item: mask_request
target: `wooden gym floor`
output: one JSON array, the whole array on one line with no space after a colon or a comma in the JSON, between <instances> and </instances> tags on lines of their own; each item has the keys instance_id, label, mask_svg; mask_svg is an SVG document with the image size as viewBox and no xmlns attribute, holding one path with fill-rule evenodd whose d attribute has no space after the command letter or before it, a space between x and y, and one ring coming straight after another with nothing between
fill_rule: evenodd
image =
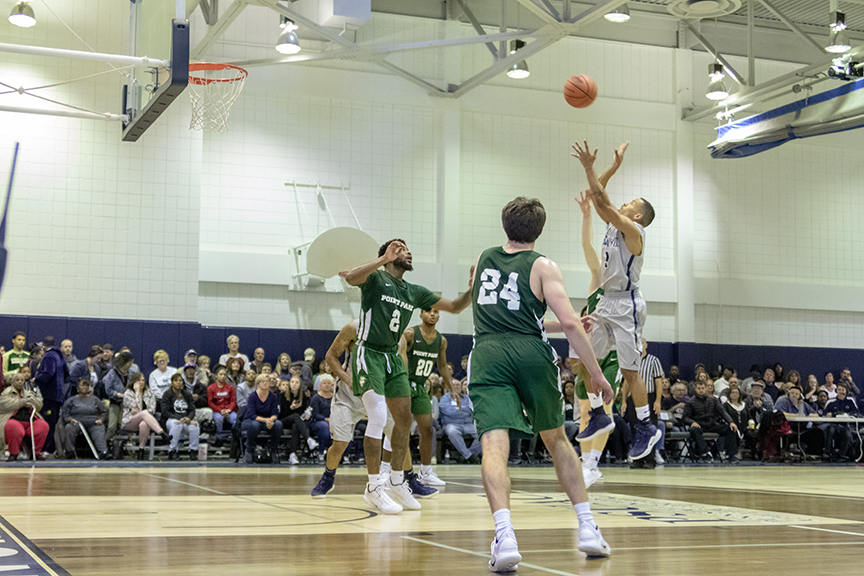
<instances>
[{"instance_id":1,"label":"wooden gym floor","mask_svg":"<svg viewBox=\"0 0 864 576\"><path fill-rule=\"evenodd\" d=\"M449 483L436 498L422 501L423 510L393 516L375 515L362 500L365 469L340 468L335 489L325 500L313 500L308 494L322 473L319 467L250 467L228 466L152 467L143 465L120 467L5 467L0 477L0 574L143 575L439 575L485 575L493 526L476 466L440 466L435 469ZM523 558L518 575L760 575L851 575L864 573L864 466L741 466L723 467L660 468L650 471L603 467L605 480L590 489L592 509L614 553L610 559L588 561L576 549L576 515L558 488L552 468L512 468L513 518Z\"/></svg>"}]
</instances>

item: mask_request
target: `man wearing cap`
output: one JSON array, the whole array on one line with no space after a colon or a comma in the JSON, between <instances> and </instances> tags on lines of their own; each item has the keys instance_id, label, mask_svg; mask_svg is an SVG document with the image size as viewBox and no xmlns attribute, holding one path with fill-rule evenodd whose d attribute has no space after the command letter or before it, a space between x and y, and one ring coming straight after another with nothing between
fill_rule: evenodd
<instances>
[{"instance_id":1,"label":"man wearing cap","mask_svg":"<svg viewBox=\"0 0 864 576\"><path fill-rule=\"evenodd\" d=\"M198 355L194 349L188 349L184 354L184 364L196 364Z\"/></svg>"},{"instance_id":2,"label":"man wearing cap","mask_svg":"<svg viewBox=\"0 0 864 576\"><path fill-rule=\"evenodd\" d=\"M100 359L100 363L101 373L104 375L110 371L112 367L112 362L114 354L114 348L112 344L106 343L101 346L103 353Z\"/></svg>"},{"instance_id":3,"label":"man wearing cap","mask_svg":"<svg viewBox=\"0 0 864 576\"><path fill-rule=\"evenodd\" d=\"M745 401L747 405L748 409L753 409L756 401L759 400L761 405L756 407L760 410L773 411L774 409L774 403L770 396L764 392L765 384L763 380L759 379L753 381L751 384L749 393Z\"/></svg>"},{"instance_id":4,"label":"man wearing cap","mask_svg":"<svg viewBox=\"0 0 864 576\"><path fill-rule=\"evenodd\" d=\"M304 355L303 366L301 370L301 378L308 378L309 382L313 380L313 375L316 357L316 351L311 348L304 349Z\"/></svg>"},{"instance_id":5,"label":"man wearing cap","mask_svg":"<svg viewBox=\"0 0 864 576\"><path fill-rule=\"evenodd\" d=\"M313 384L311 369L301 361L294 361L290 367L291 377L296 376L300 378L303 385L306 389L312 390Z\"/></svg>"},{"instance_id":6,"label":"man wearing cap","mask_svg":"<svg viewBox=\"0 0 864 576\"><path fill-rule=\"evenodd\" d=\"M72 395L77 391L77 386L81 379L85 378L90 380L92 389L95 389L97 383L101 381L103 374L101 369L100 360L103 354L102 348L98 346L92 346L86 358L78 361L71 367L69 376L66 380L65 385L66 392L64 397L68 399Z\"/></svg>"}]
</instances>

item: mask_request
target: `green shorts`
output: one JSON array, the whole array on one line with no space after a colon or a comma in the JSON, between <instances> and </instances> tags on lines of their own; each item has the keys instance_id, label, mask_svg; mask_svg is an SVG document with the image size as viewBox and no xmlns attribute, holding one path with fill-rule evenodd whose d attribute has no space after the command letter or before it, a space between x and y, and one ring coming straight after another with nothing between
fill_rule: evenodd
<instances>
[{"instance_id":1,"label":"green shorts","mask_svg":"<svg viewBox=\"0 0 864 576\"><path fill-rule=\"evenodd\" d=\"M354 396L361 396L366 392L371 390L388 398L408 397L411 392L407 372L401 357L398 353L382 353L363 346L355 347L351 360L353 387Z\"/></svg>"},{"instance_id":2,"label":"green shorts","mask_svg":"<svg viewBox=\"0 0 864 576\"><path fill-rule=\"evenodd\" d=\"M558 367L555 363L555 352L549 344L536 337L513 335L483 337L475 345L470 355L468 371L469 395L474 406L474 418L479 436L494 429L508 429L517 436L531 437L537 432L558 428L564 424L564 399L561 391Z\"/></svg>"},{"instance_id":3,"label":"green shorts","mask_svg":"<svg viewBox=\"0 0 864 576\"><path fill-rule=\"evenodd\" d=\"M612 387L613 392L613 396L616 396L621 382L618 377L619 367L618 363L617 352L613 350L607 356L600 360L599 365L606 379ZM582 378L581 374L578 374L575 384L575 394L578 399L587 400L588 398L584 380Z\"/></svg>"},{"instance_id":4,"label":"green shorts","mask_svg":"<svg viewBox=\"0 0 864 576\"><path fill-rule=\"evenodd\" d=\"M425 383L414 382L410 382L411 388L411 415L422 415L431 414L432 409L431 400L426 389Z\"/></svg>"}]
</instances>

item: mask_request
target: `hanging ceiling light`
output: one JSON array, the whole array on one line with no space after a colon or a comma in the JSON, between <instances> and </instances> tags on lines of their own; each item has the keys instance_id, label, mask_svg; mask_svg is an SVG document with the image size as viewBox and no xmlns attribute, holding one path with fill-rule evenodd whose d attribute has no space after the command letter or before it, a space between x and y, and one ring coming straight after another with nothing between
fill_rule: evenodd
<instances>
[{"instance_id":1,"label":"hanging ceiling light","mask_svg":"<svg viewBox=\"0 0 864 576\"><path fill-rule=\"evenodd\" d=\"M298 26L291 20L284 16L280 16L280 27L283 30L277 40L276 49L280 53L289 55L298 53L301 49L296 33Z\"/></svg>"},{"instance_id":2,"label":"hanging ceiling light","mask_svg":"<svg viewBox=\"0 0 864 576\"><path fill-rule=\"evenodd\" d=\"M24 28L28 28L34 26L36 23L35 15L31 6L26 1L19 1L13 8L9 16L9 20L13 25Z\"/></svg>"},{"instance_id":3,"label":"hanging ceiling light","mask_svg":"<svg viewBox=\"0 0 864 576\"><path fill-rule=\"evenodd\" d=\"M522 60L512 65L508 70L507 74L510 78L521 79L528 77L530 74L527 64L525 60ZM515 54L517 51L525 46L525 42L519 39L511 41L510 55Z\"/></svg>"},{"instance_id":4,"label":"hanging ceiling light","mask_svg":"<svg viewBox=\"0 0 864 576\"><path fill-rule=\"evenodd\" d=\"M711 80L706 95L708 99L716 101L723 100L729 96L729 91L722 79L725 77L724 69L722 64L716 63L709 64L709 77Z\"/></svg>"},{"instance_id":5,"label":"hanging ceiling light","mask_svg":"<svg viewBox=\"0 0 864 576\"><path fill-rule=\"evenodd\" d=\"M628 4L625 4L606 14L604 17L608 20L615 23L623 23L629 21L630 15Z\"/></svg>"},{"instance_id":6,"label":"hanging ceiling light","mask_svg":"<svg viewBox=\"0 0 864 576\"><path fill-rule=\"evenodd\" d=\"M830 26L831 31L829 35L829 44L826 48L827 51L833 53L845 53L851 49L850 42L846 31L845 14L841 12L837 11L833 13L833 20Z\"/></svg>"}]
</instances>

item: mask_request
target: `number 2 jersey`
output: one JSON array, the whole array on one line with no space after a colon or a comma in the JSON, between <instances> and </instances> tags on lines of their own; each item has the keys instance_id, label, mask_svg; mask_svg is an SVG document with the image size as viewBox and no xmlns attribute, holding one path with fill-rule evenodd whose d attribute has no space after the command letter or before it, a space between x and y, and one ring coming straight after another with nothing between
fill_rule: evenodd
<instances>
[{"instance_id":1,"label":"number 2 jersey","mask_svg":"<svg viewBox=\"0 0 864 576\"><path fill-rule=\"evenodd\" d=\"M539 300L533 293L530 286L530 276L534 262L543 255L533 251L523 251L508 253L501 247L493 247L484 251L478 260L472 294L475 338L479 339L485 336L500 334L518 334L536 337L547 340L542 321L548 306Z\"/></svg>"},{"instance_id":2,"label":"number 2 jersey","mask_svg":"<svg viewBox=\"0 0 864 576\"><path fill-rule=\"evenodd\" d=\"M424 287L395 278L383 269L379 269L368 276L365 282L361 285L361 309L357 334L357 345L383 353L397 353L399 338L407 327L415 308L430 309L440 298Z\"/></svg>"}]
</instances>

